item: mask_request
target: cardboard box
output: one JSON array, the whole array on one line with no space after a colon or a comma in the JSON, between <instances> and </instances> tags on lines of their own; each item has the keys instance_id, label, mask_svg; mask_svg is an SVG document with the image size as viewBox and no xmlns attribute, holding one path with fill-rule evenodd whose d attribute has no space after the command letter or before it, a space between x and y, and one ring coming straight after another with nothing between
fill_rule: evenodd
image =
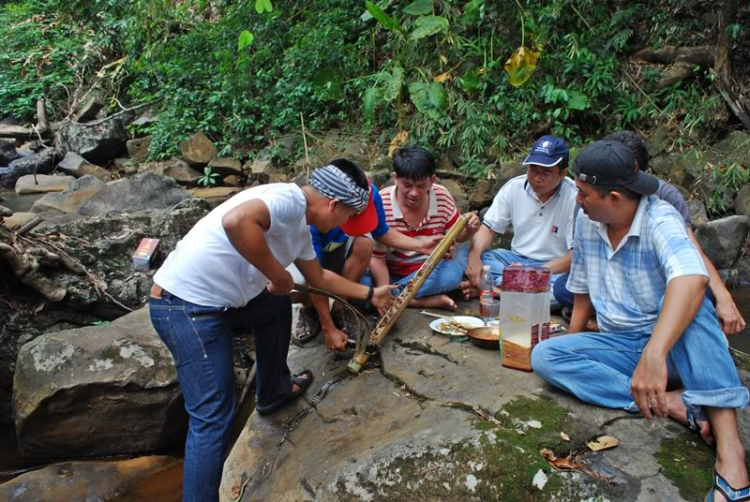
<instances>
[{"instance_id":1,"label":"cardboard box","mask_svg":"<svg viewBox=\"0 0 750 502\"><path fill-rule=\"evenodd\" d=\"M147 238L143 238L140 243L133 256L133 266L136 271L148 271L151 267L151 263L157 252L159 243L159 239Z\"/></svg>"}]
</instances>

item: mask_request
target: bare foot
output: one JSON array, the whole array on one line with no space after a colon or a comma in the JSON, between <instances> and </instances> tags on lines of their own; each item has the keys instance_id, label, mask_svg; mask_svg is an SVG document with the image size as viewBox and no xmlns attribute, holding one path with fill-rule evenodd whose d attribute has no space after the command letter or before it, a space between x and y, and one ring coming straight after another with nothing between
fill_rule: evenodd
<instances>
[{"instance_id":1,"label":"bare foot","mask_svg":"<svg viewBox=\"0 0 750 502\"><path fill-rule=\"evenodd\" d=\"M669 417L682 424L689 427L689 423L687 417L687 409L682 399L682 390L666 393L668 413ZM700 434L704 441L709 445L713 445L715 441L708 421L696 421L696 425L700 428Z\"/></svg>"},{"instance_id":2,"label":"bare foot","mask_svg":"<svg viewBox=\"0 0 750 502\"><path fill-rule=\"evenodd\" d=\"M300 387L297 384L293 383L292 386L292 393L293 393L299 390ZM299 378L303 380L307 380L308 376L308 374L303 374L305 375L298 375L298 379Z\"/></svg>"},{"instance_id":3,"label":"bare foot","mask_svg":"<svg viewBox=\"0 0 750 502\"><path fill-rule=\"evenodd\" d=\"M469 281L463 281L460 283L460 287L464 295L465 299L470 300L468 299L477 298L480 296L480 291L477 287L472 285Z\"/></svg>"},{"instance_id":4,"label":"bare foot","mask_svg":"<svg viewBox=\"0 0 750 502\"><path fill-rule=\"evenodd\" d=\"M457 305L450 297L444 294L436 295L424 297L417 299L412 299L409 304L409 307L426 308L432 308L443 309L453 311L457 311Z\"/></svg>"}]
</instances>

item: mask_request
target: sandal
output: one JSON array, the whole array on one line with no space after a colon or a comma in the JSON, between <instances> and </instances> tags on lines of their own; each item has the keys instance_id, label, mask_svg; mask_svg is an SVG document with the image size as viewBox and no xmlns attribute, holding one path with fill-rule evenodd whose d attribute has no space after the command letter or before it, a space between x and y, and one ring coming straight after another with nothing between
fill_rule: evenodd
<instances>
[{"instance_id":1,"label":"sandal","mask_svg":"<svg viewBox=\"0 0 750 502\"><path fill-rule=\"evenodd\" d=\"M298 319L293 331L293 337L301 343L305 343L315 338L321 332L321 324L317 310L313 306L300 309Z\"/></svg>"},{"instance_id":2,"label":"sandal","mask_svg":"<svg viewBox=\"0 0 750 502\"><path fill-rule=\"evenodd\" d=\"M705 502L723 502L721 501L717 501L714 497L714 491L717 490L721 493L727 502L741 502L750 501L750 485L740 489L735 489L714 469L714 479L713 484L705 499Z\"/></svg>"},{"instance_id":3,"label":"sandal","mask_svg":"<svg viewBox=\"0 0 750 502\"><path fill-rule=\"evenodd\" d=\"M332 312L331 318L336 328L347 334L350 339L356 339L361 330L360 324L354 316L344 308Z\"/></svg>"},{"instance_id":4,"label":"sandal","mask_svg":"<svg viewBox=\"0 0 750 502\"><path fill-rule=\"evenodd\" d=\"M257 403L255 408L260 415L267 415L277 410L287 404L293 401L303 394L311 385L314 379L312 372L309 370L305 370L297 375L292 376L291 381L298 386L297 390L289 393L278 398L270 404L264 406ZM307 378L300 378L306 374Z\"/></svg>"}]
</instances>

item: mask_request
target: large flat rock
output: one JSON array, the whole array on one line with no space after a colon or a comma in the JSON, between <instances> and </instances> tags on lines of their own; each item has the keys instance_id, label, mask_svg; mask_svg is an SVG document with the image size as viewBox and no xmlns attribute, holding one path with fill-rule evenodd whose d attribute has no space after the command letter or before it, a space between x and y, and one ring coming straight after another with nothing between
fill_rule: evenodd
<instances>
[{"instance_id":1,"label":"large flat rock","mask_svg":"<svg viewBox=\"0 0 750 502\"><path fill-rule=\"evenodd\" d=\"M346 374L347 359L338 359L322 346L322 337L290 351L289 364L294 372L310 367L317 378L305 398L266 418L253 413L225 463L220 498L224 501L297 500L344 501L445 500L453 501L518 500L615 500L643 502L701 500L710 483L711 452L681 426L669 420L648 422L636 415L587 405L547 385L537 375L502 368L498 353L455 341L429 331L429 319L409 309L381 348L381 364L371 364L358 376ZM612 450L584 455L589 473L554 471L539 454L541 448L551 448L561 457L584 446L585 441L604 433L618 437L621 445ZM679 447L694 450L710 462L706 465L697 463ZM541 469L549 482L542 490L532 484ZM476 304L462 304L463 309L476 309ZM320 400L313 410L312 401Z\"/></svg>"},{"instance_id":2,"label":"large flat rock","mask_svg":"<svg viewBox=\"0 0 750 502\"><path fill-rule=\"evenodd\" d=\"M15 425L21 453L27 458L75 458L150 452L173 446L183 439L187 420L174 366L169 352L151 327L148 306L108 324L45 334L22 346L17 359L13 390L13 406L15 413Z\"/></svg>"}]
</instances>

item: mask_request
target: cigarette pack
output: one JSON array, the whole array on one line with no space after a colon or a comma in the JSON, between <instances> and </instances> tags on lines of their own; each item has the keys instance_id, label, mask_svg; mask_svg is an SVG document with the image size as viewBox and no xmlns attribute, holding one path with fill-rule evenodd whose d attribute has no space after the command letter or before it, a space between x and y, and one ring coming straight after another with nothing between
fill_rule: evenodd
<instances>
[{"instance_id":1,"label":"cigarette pack","mask_svg":"<svg viewBox=\"0 0 750 502\"><path fill-rule=\"evenodd\" d=\"M133 256L133 266L136 271L150 271L152 258L155 256L158 248L159 239L149 238L143 238L140 243Z\"/></svg>"}]
</instances>

